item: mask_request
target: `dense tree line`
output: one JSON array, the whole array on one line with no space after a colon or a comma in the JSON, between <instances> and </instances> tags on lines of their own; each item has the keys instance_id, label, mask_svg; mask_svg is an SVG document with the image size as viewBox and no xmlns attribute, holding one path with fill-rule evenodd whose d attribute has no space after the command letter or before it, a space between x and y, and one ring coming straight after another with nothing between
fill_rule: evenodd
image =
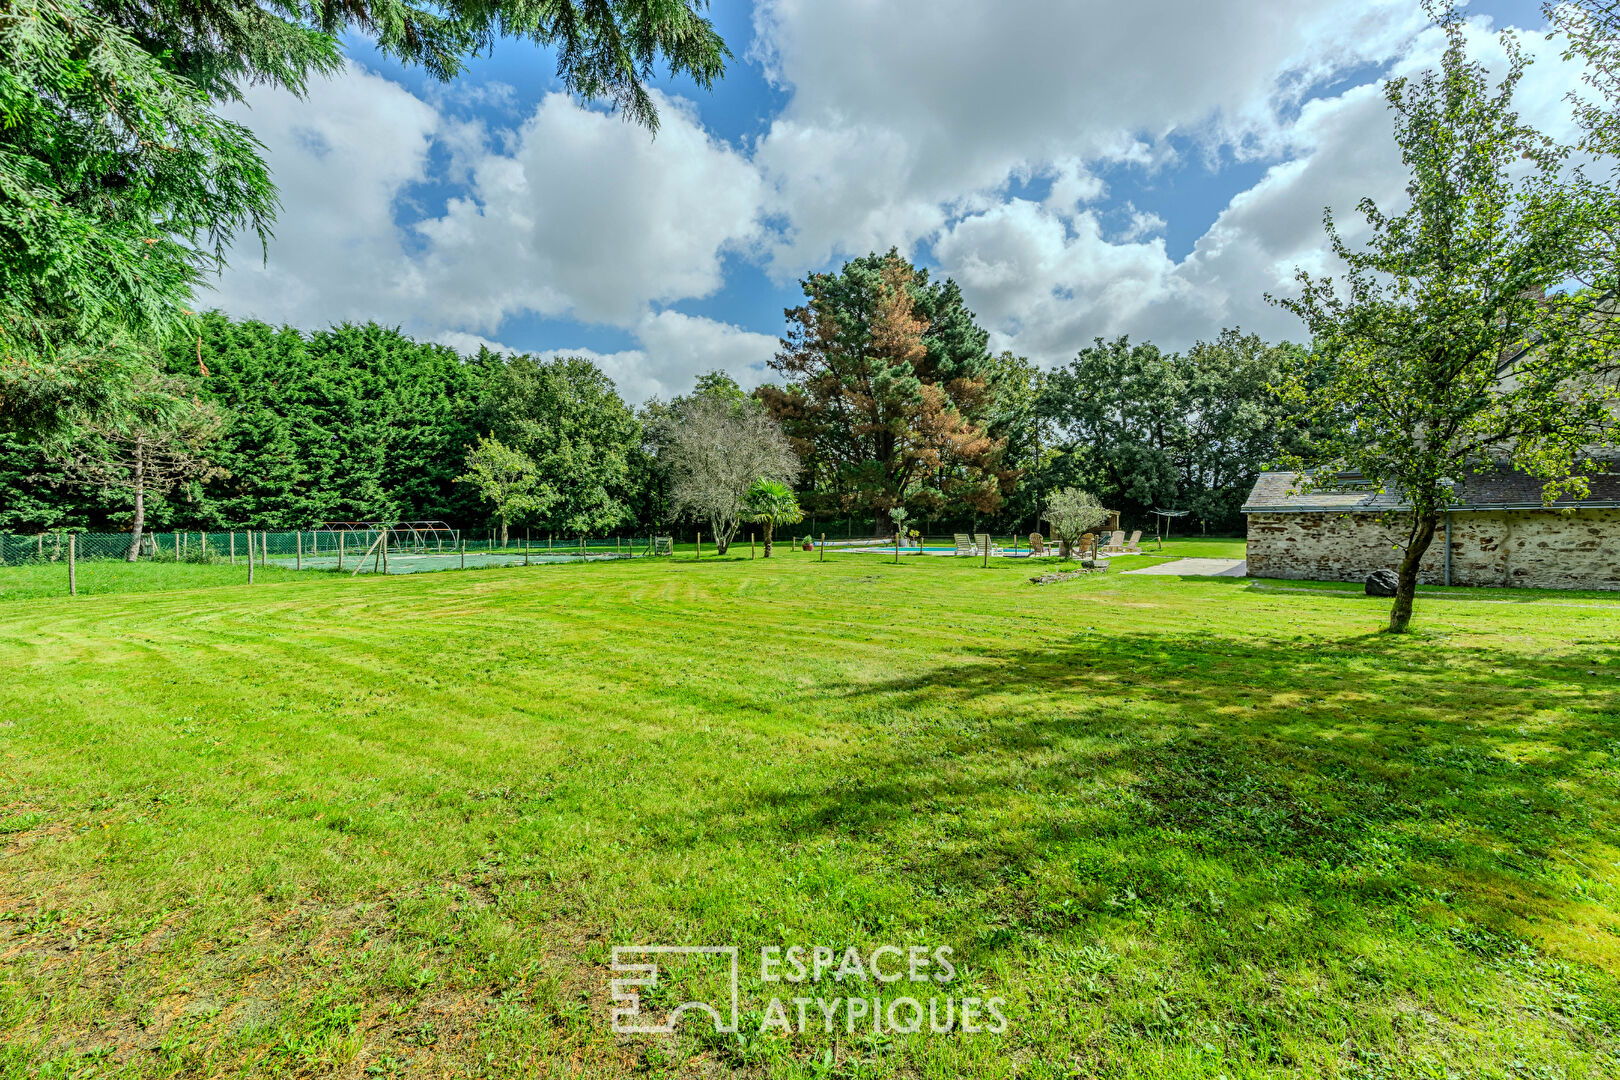
<instances>
[{"instance_id":1,"label":"dense tree line","mask_svg":"<svg viewBox=\"0 0 1620 1080\"><path fill-rule=\"evenodd\" d=\"M411 0L357 0L339 5L257 0L29 0L0 9L0 268L0 438L83 442L87 427L104 430L138 423L157 433L166 419L193 426L181 397L152 409L156 353L174 339L195 334L192 289L221 267L233 240L251 232L267 238L278 201L259 143L248 129L219 115L219 104L240 99L244 85L268 83L302 97L310 79L342 69L341 34L364 32L382 51L443 81L459 76L468 57L489 51L498 36L520 36L549 47L556 74L569 93L610 102L650 130L658 126L656 102L644 83L658 62L706 87L722 75L729 52L704 13L707 0L548 0L540 4L488 0L419 4Z\"/></svg>"},{"instance_id":2,"label":"dense tree line","mask_svg":"<svg viewBox=\"0 0 1620 1080\"><path fill-rule=\"evenodd\" d=\"M953 281L936 281L892 252L849 261L838 274L814 274L801 282L808 303L786 312L788 329L773 368L786 379L757 392L781 422L804 461L804 504L822 518L854 517L882 533L897 509L929 532L983 527L1020 531L1038 529L1047 494L1064 486L1081 486L1137 522L1145 522L1151 508L1187 510L1204 530L1242 531L1241 504L1259 471L1307 438L1294 407L1284 406L1275 389L1307 353L1295 345L1274 345L1232 329L1177 355L1123 338L1086 347L1068 366L1049 372L1012 353L995 354Z\"/></svg>"},{"instance_id":3,"label":"dense tree line","mask_svg":"<svg viewBox=\"0 0 1620 1080\"><path fill-rule=\"evenodd\" d=\"M1286 452L1299 450L1308 437L1294 407L1285 404L1274 390L1307 354L1299 346L1267 344L1256 335L1229 330L1180 354L1164 353L1150 343L1134 344L1124 337L1083 348L1073 362L1042 377L1035 396L1036 425L1045 428L1050 447L1038 467L1042 486L1078 485L1101 496L1109 506L1140 522L1154 508L1186 510L1202 530L1242 532L1241 505L1257 474Z\"/></svg>"},{"instance_id":4,"label":"dense tree line","mask_svg":"<svg viewBox=\"0 0 1620 1080\"><path fill-rule=\"evenodd\" d=\"M518 519L517 525L563 534L605 531L631 523L630 456L641 443L640 425L603 374L586 359L549 360L482 352L468 358L443 345L423 343L376 324L340 326L308 334L251 321L234 322L216 313L203 316L196 339L172 345L162 358L171 378L183 379L189 393L218 411L223 424L206 451L210 472L147 497L146 520L156 529L293 528L331 520L442 519L466 526L488 523L493 513L474 488L456 482L479 435L491 434L531 458L552 494L543 508ZM56 527L126 529L135 509L129 475L85 470L51 444L0 435L0 530L25 531Z\"/></svg>"},{"instance_id":5,"label":"dense tree line","mask_svg":"<svg viewBox=\"0 0 1620 1080\"><path fill-rule=\"evenodd\" d=\"M630 408L591 361L479 353L470 357L375 324L339 326L311 333L205 314L193 339L172 344L163 355L165 401L183 401L188 422L78 439L71 454L50 440L0 433L0 530L23 532L62 527L123 531L139 519L152 529L294 528L335 520L440 519L474 529L497 521L496 509L465 476L469 452L486 436L533 465L534 484L509 524L559 536L717 525L713 507L700 511L673 463L723 453L731 443L697 421L712 412L750 430L740 444L757 450L778 423L799 464L729 478L723 519L735 525L736 500L756 479L798 480L799 501L822 528L885 531L898 511L924 531L1037 529L1050 492L1079 485L1144 527L1150 507L1185 508L1206 531L1241 531L1240 505L1258 470L1304 446L1304 428L1274 391L1305 351L1230 330L1179 355L1127 340L1099 341L1051 372L1010 353L994 354L953 282L935 282L891 251L806 280L809 305L791 312L776 370L789 378L748 395L724 372L699 375L691 394ZM147 484L136 491L130 446L145 438ZM208 446L187 438L207 418ZM711 461L713 476L737 471Z\"/></svg>"}]
</instances>

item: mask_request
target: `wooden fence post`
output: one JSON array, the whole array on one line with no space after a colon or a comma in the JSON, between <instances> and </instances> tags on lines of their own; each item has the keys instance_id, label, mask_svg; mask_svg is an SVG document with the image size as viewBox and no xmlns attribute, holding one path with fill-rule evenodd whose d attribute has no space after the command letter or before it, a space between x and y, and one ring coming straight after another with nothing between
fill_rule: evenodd
<instances>
[{"instance_id":1,"label":"wooden fence post","mask_svg":"<svg viewBox=\"0 0 1620 1080\"><path fill-rule=\"evenodd\" d=\"M295 568L301 572L302 566L302 543L301 541L302 533L301 529L296 532L296 545Z\"/></svg>"},{"instance_id":2,"label":"wooden fence post","mask_svg":"<svg viewBox=\"0 0 1620 1080\"><path fill-rule=\"evenodd\" d=\"M752 561L755 557L755 536L753 530L750 533L750 557Z\"/></svg>"},{"instance_id":3,"label":"wooden fence post","mask_svg":"<svg viewBox=\"0 0 1620 1080\"><path fill-rule=\"evenodd\" d=\"M338 564L337 568L341 572L343 569L345 543L344 542L344 533L340 531L338 534Z\"/></svg>"},{"instance_id":4,"label":"wooden fence post","mask_svg":"<svg viewBox=\"0 0 1620 1080\"><path fill-rule=\"evenodd\" d=\"M696 552L695 559L701 560L701 530L699 529L696 533Z\"/></svg>"},{"instance_id":5,"label":"wooden fence post","mask_svg":"<svg viewBox=\"0 0 1620 1080\"><path fill-rule=\"evenodd\" d=\"M234 566L236 563L236 535L235 531L231 531L229 535L229 552L230 564Z\"/></svg>"},{"instance_id":6,"label":"wooden fence post","mask_svg":"<svg viewBox=\"0 0 1620 1080\"><path fill-rule=\"evenodd\" d=\"M818 561L825 562L825 551L826 535L824 531L821 535L820 556Z\"/></svg>"},{"instance_id":7,"label":"wooden fence post","mask_svg":"<svg viewBox=\"0 0 1620 1080\"><path fill-rule=\"evenodd\" d=\"M466 546L465 537L459 538L459 549L460 569L465 569L465 558Z\"/></svg>"},{"instance_id":8,"label":"wooden fence post","mask_svg":"<svg viewBox=\"0 0 1620 1080\"><path fill-rule=\"evenodd\" d=\"M247 561L248 569L248 585L254 583L253 534L252 530L246 530L246 537L248 545L248 557Z\"/></svg>"},{"instance_id":9,"label":"wooden fence post","mask_svg":"<svg viewBox=\"0 0 1620 1080\"><path fill-rule=\"evenodd\" d=\"M68 549L69 591L70 596L76 596L76 533L69 532L69 548Z\"/></svg>"}]
</instances>

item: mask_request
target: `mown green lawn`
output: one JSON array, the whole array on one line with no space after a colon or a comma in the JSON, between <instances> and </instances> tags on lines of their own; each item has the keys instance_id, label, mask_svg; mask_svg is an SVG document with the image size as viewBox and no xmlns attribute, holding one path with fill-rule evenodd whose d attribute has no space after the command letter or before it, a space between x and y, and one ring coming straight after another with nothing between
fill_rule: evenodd
<instances>
[{"instance_id":1,"label":"mown green lawn","mask_svg":"<svg viewBox=\"0 0 1620 1080\"><path fill-rule=\"evenodd\" d=\"M5 601L0 620L0 1076L1119 1076L1602 1077L1620 1074L1620 599L1515 592L1420 600L1416 635L1383 637L1384 602L1292 584L1118 574L1033 587L1030 563L793 554L767 560L667 559L356 579L286 574L254 585ZM874 983L790 988L759 981L758 948L790 945L951 947L955 996L1005 997L1003 1034L854 1033L758 1034L770 996L891 994ZM744 1036L615 1036L608 1023L613 945L739 945ZM715 971L681 964L649 1005L714 992Z\"/></svg>"}]
</instances>

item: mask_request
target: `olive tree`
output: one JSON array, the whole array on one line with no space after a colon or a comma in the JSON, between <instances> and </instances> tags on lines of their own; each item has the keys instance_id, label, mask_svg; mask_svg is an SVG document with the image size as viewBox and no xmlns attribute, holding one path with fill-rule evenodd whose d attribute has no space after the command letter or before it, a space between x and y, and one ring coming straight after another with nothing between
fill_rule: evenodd
<instances>
[{"instance_id":1,"label":"olive tree","mask_svg":"<svg viewBox=\"0 0 1620 1080\"><path fill-rule=\"evenodd\" d=\"M1067 559L1071 557L1073 547L1078 544L1083 534L1106 521L1112 512L1102 506L1091 493L1077 488L1063 488L1053 493L1043 514L1060 544L1061 557Z\"/></svg>"}]
</instances>

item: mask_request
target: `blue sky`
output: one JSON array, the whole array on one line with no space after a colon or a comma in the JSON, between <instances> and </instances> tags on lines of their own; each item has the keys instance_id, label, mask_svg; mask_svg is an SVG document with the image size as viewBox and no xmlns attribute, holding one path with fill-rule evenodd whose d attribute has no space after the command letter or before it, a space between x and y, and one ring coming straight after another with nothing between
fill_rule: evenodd
<instances>
[{"instance_id":1,"label":"blue sky","mask_svg":"<svg viewBox=\"0 0 1620 1080\"><path fill-rule=\"evenodd\" d=\"M1294 266L1323 270L1321 207L1347 211L1363 195L1398 202L1402 182L1377 81L1433 63L1439 39L1410 0L1251 0L1242 5L1170 0L1136 5L964 0L765 0L717 4L712 14L736 57L713 91L660 77L664 125L657 136L560 95L550 55L527 42L503 41L452 85L439 84L350 38L350 68L299 102L278 91L254 91L238 115L265 141L285 203L268 257L239 250L213 298L227 312L305 327L372 318L457 346L593 355L631 401L685 391L696 373L718 367L757 384L802 275L890 245L959 283L998 347L1059 364L1094 336L1127 333L1178 349L1233 324L1281 338L1297 331L1262 295L1287 291ZM1568 121L1561 98L1578 77L1537 32L1522 39L1535 56L1520 108L1556 135ZM1470 5L1478 56L1499 65L1498 27L1541 28L1539 5L1505 0Z\"/></svg>"}]
</instances>

